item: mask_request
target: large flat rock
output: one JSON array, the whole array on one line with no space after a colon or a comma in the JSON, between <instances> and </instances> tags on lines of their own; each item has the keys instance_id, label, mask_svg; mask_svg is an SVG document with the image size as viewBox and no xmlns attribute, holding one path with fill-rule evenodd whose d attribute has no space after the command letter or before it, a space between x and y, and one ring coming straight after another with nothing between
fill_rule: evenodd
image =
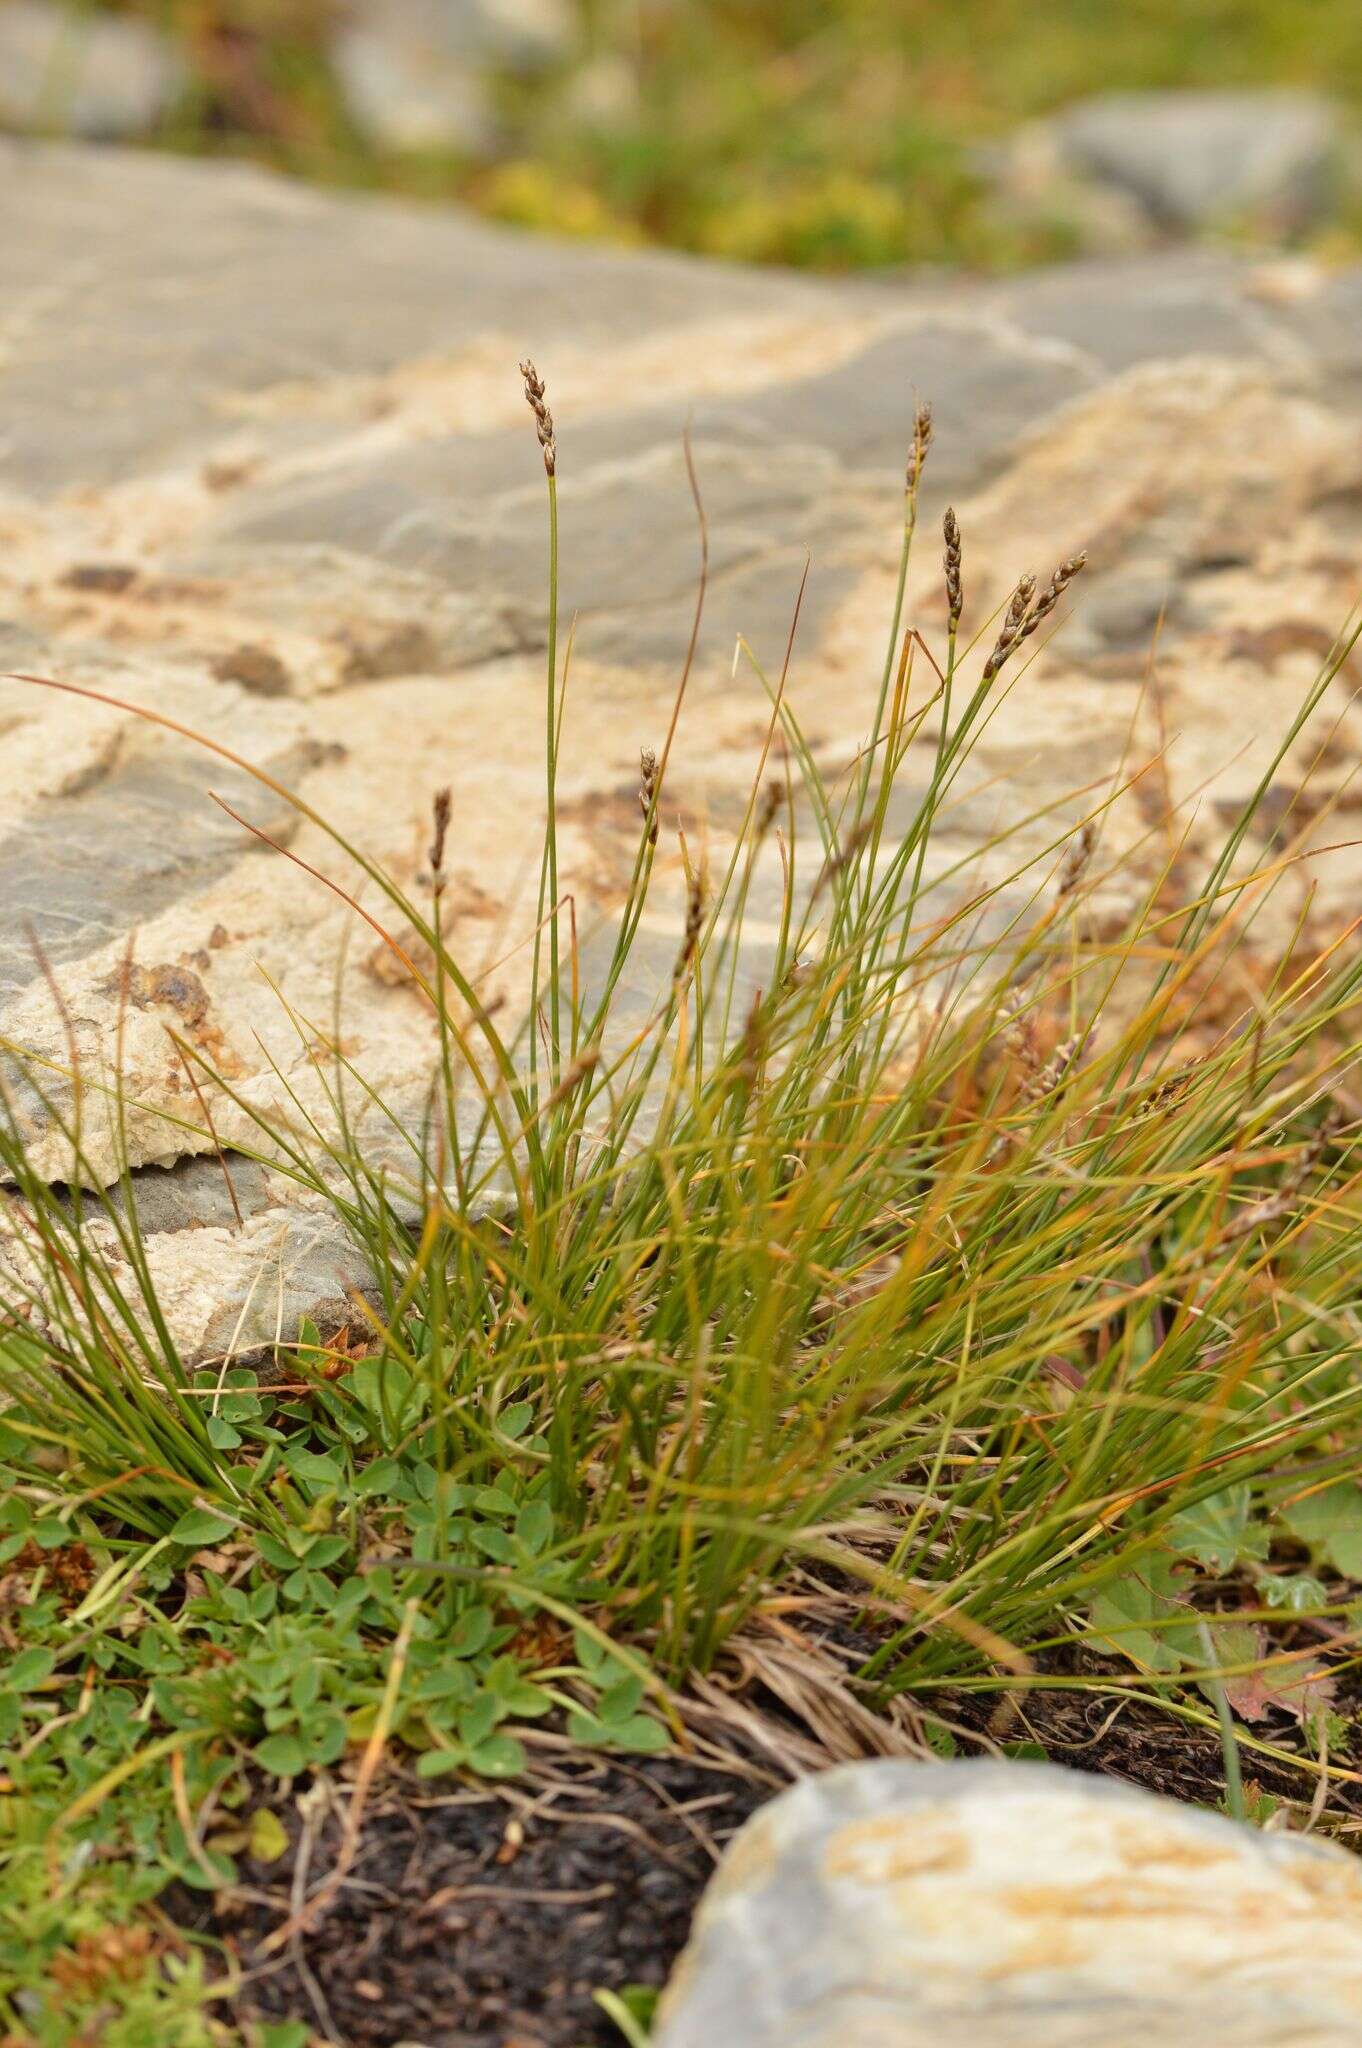
<instances>
[{"instance_id":1,"label":"large flat rock","mask_svg":"<svg viewBox=\"0 0 1362 2048\"><path fill-rule=\"evenodd\" d=\"M515 364L536 357L558 421L564 615L577 618L562 791L564 871L588 945L636 848L638 748L661 743L690 621L698 551L681 442L689 424L710 529L711 583L696 675L677 745L639 975L667 973L683 914L675 820L722 840L744 798L767 703L735 640L777 669L806 556L814 560L790 685L822 760L847 758L870 716L892 593L904 453L918 396L937 410L910 601L929 631L942 623L935 524L949 495L966 529L967 628L981 631L1017 577L1087 545L1092 563L1080 615L1004 703L944 832L956 848L1116 772L1126 753L1170 742L1180 788L1215 783L1204 810L1242 794L1356 594L1362 523L1362 275L1172 254L997 283L825 282L543 242L414 205L325 195L252 171L54 145L0 144L0 451L0 660L89 686L193 727L300 793L406 881L417 883L434 787L454 787L449 909L456 946L491 994L522 990L542 803L545 510L542 471ZM336 894L232 823L210 789L303 861L353 887L341 855L267 786L125 710L0 680L0 1034L51 1062L44 1085L59 1097L69 1038L37 953L59 983L83 1065L107 1073L120 1022L133 1167L163 1167L211 1148L167 1025L209 1056L247 1103L280 1101L283 1080L316 1101L316 1051L339 1009L346 1052L380 1089L416 1105L431 1053L426 1007ZM210 1275L249 1288L259 1219L242 1232L218 1219L212 1259L191 1227L160 1235L189 1344L222 1323ZM38 1164L59 1180L72 1164L35 1100L19 1098ZM1355 901L1355 872L1344 856L1322 878L1321 903ZM1338 784L1361 739L1339 685ZM111 1179L117 1148L91 1116L89 1170ZM223 1141L245 1143L250 1120L223 1099ZM130 1000L119 999L128 942L136 944ZM1145 690L1158 632L1157 691Z\"/></svg>"},{"instance_id":2,"label":"large flat rock","mask_svg":"<svg viewBox=\"0 0 1362 2048\"><path fill-rule=\"evenodd\" d=\"M752 1817L730 1845L697 1914L690 1944L661 2003L656 2048L1024 2048L1146 2048L1157 2041L1209 2048L1344 2048L1362 2036L1362 1865L1329 1842L1256 1832L1220 1816L1111 1781L1045 1766L974 1761L935 1765L892 1760L848 1765L801 1783Z\"/></svg>"}]
</instances>

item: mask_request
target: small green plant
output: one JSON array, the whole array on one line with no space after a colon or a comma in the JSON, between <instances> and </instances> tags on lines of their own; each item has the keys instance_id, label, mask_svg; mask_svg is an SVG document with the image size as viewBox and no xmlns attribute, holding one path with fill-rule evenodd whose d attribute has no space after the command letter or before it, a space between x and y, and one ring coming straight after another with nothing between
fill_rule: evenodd
<instances>
[{"instance_id":1,"label":"small green plant","mask_svg":"<svg viewBox=\"0 0 1362 2048\"><path fill-rule=\"evenodd\" d=\"M207 1977L202 1957L169 1927L140 1911L157 1887L135 1872L113 1878L99 1870L54 1881L38 1841L32 1838L17 1846L9 1842L0 1893L0 2013L11 2030L2 2038L23 2048L70 2048L77 2040L96 2039L109 2048L143 2048L151 2040L168 2048L219 2048L204 2008Z\"/></svg>"},{"instance_id":2,"label":"small green plant","mask_svg":"<svg viewBox=\"0 0 1362 2048\"><path fill-rule=\"evenodd\" d=\"M648 2039L659 1995L654 1988L646 1986L629 1986L619 1993L602 1990L595 1994L597 2002L607 2017L611 2019L628 2048L642 2048Z\"/></svg>"},{"instance_id":3,"label":"small green plant","mask_svg":"<svg viewBox=\"0 0 1362 2048\"><path fill-rule=\"evenodd\" d=\"M863 745L834 772L815 762L783 674L748 669L768 713L741 828L706 861L671 825L667 778L690 675L642 760L638 841L602 973L589 982L564 907L555 814L565 684L557 656L557 451L542 380L523 366L548 480L550 583L540 901L525 1023L508 1033L444 938L443 861L450 803L436 793L426 893L411 894L297 797L290 797L387 905L377 925L430 1003L434 1081L406 1185L369 1161L350 1114L364 1078L336 1051L328 1124L255 1111L261 1157L329 1204L367 1256L373 1284L343 1344L305 1325L266 1370L182 1358L152 1283L131 1176L101 1192L85 1146L91 1115L123 1113L119 1080L15 1060L0 1137L12 1250L0 1342L3 1616L12 1653L0 1683L0 1899L28 1896L39 1850L73 1917L111 1855L138 1875L129 1900L231 1882L242 1854L282 1854L268 1787L344 1770L362 1796L386 1752L420 1777L521 1775L546 1724L581 1746L645 1756L685 1729L690 1683L788 1609L797 1583L863 1647L842 1695L861 1710L1054 1684L1152 1697L1230 1742L1322 1773L1321 1751L1253 1732L1268 1712L1312 1729L1355 1649L1360 1568L1355 1308L1362 1225L1350 1100L1362 960L1346 941L1254 965L1253 930L1284 868L1247 861L1248 806L1185 901L1151 843L1126 871L1135 899L1113 931L1098 835L1121 790L1020 823L972 860L944 859L936 835L971 756L1084 563L1025 577L977 647L963 633L966 545L953 512L944 521L949 632L939 659L903 615L931 418L919 413L906 481L898 594ZM644 1024L617 1022L616 1001L675 838L676 946ZM14 1104L21 1080L71 1150L70 1197L33 1171ZM1234 965L1254 992L1241 1018L1190 1041L1204 994ZM0 2019L22 2028L47 1959L0 1976ZM203 2002L190 1958L157 1960L154 1997ZM245 1098L187 1044L204 1105ZM1279 761L1316 711L1354 633L1295 712Z\"/></svg>"}]
</instances>

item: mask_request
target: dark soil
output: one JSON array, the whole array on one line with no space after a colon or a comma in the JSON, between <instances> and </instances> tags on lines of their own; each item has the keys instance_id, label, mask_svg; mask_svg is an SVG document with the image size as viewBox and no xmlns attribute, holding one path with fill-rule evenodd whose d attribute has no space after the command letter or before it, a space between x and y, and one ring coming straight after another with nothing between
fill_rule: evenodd
<instances>
[{"instance_id":1,"label":"dark soil","mask_svg":"<svg viewBox=\"0 0 1362 2048\"><path fill-rule=\"evenodd\" d=\"M358 1857L319 1923L274 1956L262 1958L258 1946L287 1920L304 1821L296 1806L279 1809L290 1836L290 1854L268 1867L244 1861L241 1888L209 1900L187 1894L165 1902L182 1922L225 1941L249 1979L237 2005L240 2017L302 2017L349 2048L586 2048L589 2043L620 2048L621 2036L592 1999L595 1988L660 1987L687 1936L695 1903L726 1840L773 1789L769 1784L671 1758L619 1762L583 1757L556 1765L553 1784L495 1793L391 1783L371 1800ZM305 1885L311 1894L333 1866L342 1834L338 1814L326 1815L311 1846Z\"/></svg>"},{"instance_id":2,"label":"dark soil","mask_svg":"<svg viewBox=\"0 0 1362 2048\"><path fill-rule=\"evenodd\" d=\"M1188 1723L1149 1701L1075 1688L1037 1686L1010 1706L996 1692L957 1696L950 1702L949 1717L956 1727L1007 1751L1019 1745L1043 1749L1050 1763L1116 1778L1190 1803L1223 1808L1226 1792L1224 1755L1218 1733ZM1318 1782L1309 1769L1244 1749L1239 1760L1247 1793L1308 1806ZM1120 1667L1074 1649L1037 1660L1048 1678L1126 1676ZM1285 1751L1302 1743L1299 1727L1284 1713L1259 1726L1254 1732ZM1347 1779L1335 1777L1329 1786L1328 1813L1362 1815L1362 1799ZM1357 1703L1340 1700L1344 1720L1357 1719ZM1356 1769L1355 1744L1341 1762Z\"/></svg>"},{"instance_id":3,"label":"dark soil","mask_svg":"<svg viewBox=\"0 0 1362 2048\"><path fill-rule=\"evenodd\" d=\"M320 1791L277 1808L291 1840L288 1854L269 1866L243 1862L240 1887L210 1899L185 1892L163 1902L181 1923L225 1942L246 1976L238 2016L301 2017L347 2048L620 2048L620 2035L593 2000L594 1990L663 1985L688 1934L692 1915L719 1852L748 1815L780 1788L768 1776L673 1758L616 1761L565 1748L550 1755L544 1781L502 1788L424 1786L411 1779L390 1779L370 1797L358 1855L317 1921L281 1948L264 1949L301 1899L315 1895L335 1865L348 1786ZM959 1753L1042 1748L1052 1761L1213 1807L1224 1801L1224 1765L1218 1737L1143 1701L1063 1687L1037 1687L1012 1706L995 1693L930 1697L922 1706L953 1730ZM1291 1765L1244 1755L1249 1793L1308 1803L1314 1780ZM1044 1659L1050 1679L1099 1677L1113 1670L1075 1650ZM1351 1785L1334 1782L1329 1811L1362 1810ZM1285 1726L1263 1731L1286 1747L1292 1738Z\"/></svg>"}]
</instances>

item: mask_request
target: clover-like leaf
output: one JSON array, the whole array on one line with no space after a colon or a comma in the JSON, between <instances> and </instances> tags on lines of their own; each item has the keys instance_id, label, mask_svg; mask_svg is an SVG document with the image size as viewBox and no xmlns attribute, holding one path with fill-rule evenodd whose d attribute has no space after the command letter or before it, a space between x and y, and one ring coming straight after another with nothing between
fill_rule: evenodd
<instances>
[{"instance_id":1,"label":"clover-like leaf","mask_svg":"<svg viewBox=\"0 0 1362 2048\"><path fill-rule=\"evenodd\" d=\"M236 1525L229 1517L209 1509L191 1509L179 1517L170 1532L170 1540L195 1549L212 1546L223 1541L234 1533Z\"/></svg>"},{"instance_id":2,"label":"clover-like leaf","mask_svg":"<svg viewBox=\"0 0 1362 2048\"><path fill-rule=\"evenodd\" d=\"M520 1511L515 1523L515 1538L530 1555L537 1555L545 1549L552 1535L553 1523L552 1511L547 1501L540 1499L527 1503Z\"/></svg>"},{"instance_id":3,"label":"clover-like leaf","mask_svg":"<svg viewBox=\"0 0 1362 2048\"><path fill-rule=\"evenodd\" d=\"M439 1748L426 1751L417 1758L415 1769L418 1778L427 1780L450 1774L468 1766L469 1755L466 1747L461 1744L451 1748Z\"/></svg>"},{"instance_id":4,"label":"clover-like leaf","mask_svg":"<svg viewBox=\"0 0 1362 2048\"><path fill-rule=\"evenodd\" d=\"M278 1860L288 1851L289 1841L287 1833L277 1814L269 1807L259 1807L251 1816L248 1834L249 1853L257 1862L270 1863Z\"/></svg>"},{"instance_id":5,"label":"clover-like leaf","mask_svg":"<svg viewBox=\"0 0 1362 2048\"><path fill-rule=\"evenodd\" d=\"M269 1735L255 1746L253 1754L263 1769L280 1778L290 1778L299 1774L306 1767L306 1758L298 1738L289 1732Z\"/></svg>"},{"instance_id":6,"label":"clover-like leaf","mask_svg":"<svg viewBox=\"0 0 1362 2048\"><path fill-rule=\"evenodd\" d=\"M34 1689L50 1678L55 1665L55 1654L47 1648L32 1646L19 1652L7 1665L0 1665L0 1686L18 1695Z\"/></svg>"},{"instance_id":7,"label":"clover-like leaf","mask_svg":"<svg viewBox=\"0 0 1362 2048\"><path fill-rule=\"evenodd\" d=\"M476 1656L485 1648L493 1632L493 1615L487 1607L478 1606L467 1609L456 1621L445 1646L452 1657L467 1658Z\"/></svg>"},{"instance_id":8,"label":"clover-like leaf","mask_svg":"<svg viewBox=\"0 0 1362 2048\"><path fill-rule=\"evenodd\" d=\"M600 1695L596 1711L600 1720L608 1725L627 1721L633 1717L642 1702L645 1688L642 1679L632 1673L610 1684Z\"/></svg>"},{"instance_id":9,"label":"clover-like leaf","mask_svg":"<svg viewBox=\"0 0 1362 2048\"><path fill-rule=\"evenodd\" d=\"M671 1738L665 1726L651 1715L635 1714L625 1721L607 1724L609 1746L634 1753L655 1754L670 1748Z\"/></svg>"},{"instance_id":10,"label":"clover-like leaf","mask_svg":"<svg viewBox=\"0 0 1362 2048\"><path fill-rule=\"evenodd\" d=\"M520 1402L508 1406L499 1417L497 1426L500 1434L505 1438L514 1441L522 1436L533 1420L533 1406L528 1402Z\"/></svg>"},{"instance_id":11,"label":"clover-like leaf","mask_svg":"<svg viewBox=\"0 0 1362 2048\"><path fill-rule=\"evenodd\" d=\"M457 1723L460 1739L472 1749L487 1739L500 1720L506 1718L506 1704L491 1690L482 1690L459 1714Z\"/></svg>"},{"instance_id":12,"label":"clover-like leaf","mask_svg":"<svg viewBox=\"0 0 1362 2048\"><path fill-rule=\"evenodd\" d=\"M307 1718L300 1728L300 1739L304 1747L309 1765L324 1766L334 1762L343 1754L347 1744L347 1731L345 1722L341 1714L333 1709L326 1709Z\"/></svg>"},{"instance_id":13,"label":"clover-like leaf","mask_svg":"<svg viewBox=\"0 0 1362 2048\"><path fill-rule=\"evenodd\" d=\"M1342 1478L1305 1494L1278 1509L1280 1520L1314 1555L1346 1577L1362 1580L1362 1484Z\"/></svg>"},{"instance_id":14,"label":"clover-like leaf","mask_svg":"<svg viewBox=\"0 0 1362 2048\"><path fill-rule=\"evenodd\" d=\"M1130 1660L1139 1668L1158 1673L1171 1673L1181 1669L1186 1653L1195 1656L1195 1611L1181 1596L1181 1587L1166 1556L1154 1555L1106 1582L1093 1597L1089 1612L1089 1640Z\"/></svg>"},{"instance_id":15,"label":"clover-like leaf","mask_svg":"<svg viewBox=\"0 0 1362 2048\"><path fill-rule=\"evenodd\" d=\"M520 1741L512 1734L503 1731L492 1735L469 1750L468 1761L469 1767L481 1776L495 1778L510 1778L523 1774L527 1763L526 1753Z\"/></svg>"},{"instance_id":16,"label":"clover-like leaf","mask_svg":"<svg viewBox=\"0 0 1362 2048\"><path fill-rule=\"evenodd\" d=\"M1165 1531L1168 1543L1178 1553L1214 1571L1227 1574L1242 1562L1266 1558L1270 1535L1265 1523L1253 1519L1252 1491L1246 1482L1220 1490L1176 1514Z\"/></svg>"}]
</instances>

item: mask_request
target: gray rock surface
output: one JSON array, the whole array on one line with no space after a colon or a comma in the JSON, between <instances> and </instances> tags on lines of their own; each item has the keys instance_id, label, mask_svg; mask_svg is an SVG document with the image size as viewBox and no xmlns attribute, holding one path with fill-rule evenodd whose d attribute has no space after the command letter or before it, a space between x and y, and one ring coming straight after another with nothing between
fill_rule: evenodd
<instances>
[{"instance_id":1,"label":"gray rock surface","mask_svg":"<svg viewBox=\"0 0 1362 2048\"><path fill-rule=\"evenodd\" d=\"M8 0L0 9L0 129L54 129L89 140L133 138L155 128L186 83L183 68L170 42L149 23L42 0Z\"/></svg>"},{"instance_id":2,"label":"gray rock surface","mask_svg":"<svg viewBox=\"0 0 1362 2048\"><path fill-rule=\"evenodd\" d=\"M332 57L350 112L360 129L379 146L404 150L443 149L474 155L490 149L497 127L492 80L494 70L532 71L564 54L572 42L574 23L567 0L373 0L352 10L333 38Z\"/></svg>"},{"instance_id":3,"label":"gray rock surface","mask_svg":"<svg viewBox=\"0 0 1362 2048\"><path fill-rule=\"evenodd\" d=\"M36 1055L58 1094L69 1041L33 947L57 977L86 1078L105 1080L121 1043L132 1166L150 1171L214 1150L169 1030L223 1076L214 1116L229 1148L254 1144L253 1108L324 1107L317 1067L339 1013L344 1051L403 1114L419 1115L433 1050L427 1006L394 957L303 861L348 890L356 874L318 828L241 764L258 764L419 890L433 788L453 784L449 930L489 997L519 1004L541 816L545 523L543 474L515 363L535 355L558 421L563 615L577 620L561 797L562 859L588 963L601 957L636 844L638 748L661 742L691 619L698 551L681 439L690 424L710 531L711 579L697 665L673 760L664 841L629 997L641 1008L669 975L684 909L676 823L721 841L741 815L767 706L735 639L777 668L807 554L814 559L789 686L821 759L849 759L869 717L893 593L904 451L918 394L937 407L909 605L929 636L943 623L935 526L949 497L965 526L968 631L981 633L1019 575L1089 546L1094 620L1058 637L1012 693L942 825L949 859L1046 801L1072 816L1082 790L1167 741L1174 786L1242 797L1356 596L1362 545L1362 275L1173 253L990 284L814 281L503 234L452 212L304 190L258 171L13 141L1 144L0 603L4 665L106 693L114 705L0 678L0 1036ZM154 1265L190 1350L220 1336L253 1283L278 1306L280 1264L309 1257L275 1185L267 1210L155 1233ZM1349 775L1362 735L1340 682L1331 840L1353 840ZM17 1101L38 1169L67 1182L74 1163L34 1099ZM1353 914L1358 863L1346 853L1317 868L1316 916ZM91 1118L86 1173L113 1180L118 1149ZM229 759L132 715L130 704L206 735ZM1109 821L1104 848L1148 831L1134 803ZM1149 638L1163 608L1156 707L1147 691ZM298 858L289 860L240 828L210 792Z\"/></svg>"},{"instance_id":4,"label":"gray rock surface","mask_svg":"<svg viewBox=\"0 0 1362 2048\"><path fill-rule=\"evenodd\" d=\"M660 2008L654 2048L1140 2048L1160 2041L1204 2048L1348 2048L1362 2037L1362 1863L1342 1850L1307 1838L1256 1833L1211 1813L1119 1784L1047 1766L974 1762L929 1765L894 1760L852 1764L804 1781L753 1816L728 1848Z\"/></svg>"},{"instance_id":5,"label":"gray rock surface","mask_svg":"<svg viewBox=\"0 0 1362 2048\"><path fill-rule=\"evenodd\" d=\"M331 57L349 115L364 136L379 147L399 151L444 150L474 157L490 151L496 139L497 121L489 84L479 68L454 57L435 61L419 42L395 39L381 27L359 24L340 30L333 43Z\"/></svg>"},{"instance_id":6,"label":"gray rock surface","mask_svg":"<svg viewBox=\"0 0 1362 2048\"><path fill-rule=\"evenodd\" d=\"M1021 139L1013 162L1036 181L1069 179L1096 189L1161 233L1184 233L1226 224L1246 224L1274 237L1303 233L1327 215L1343 170L1341 126L1337 110L1319 95L1295 91L1183 91L1104 94L1068 107Z\"/></svg>"}]
</instances>

